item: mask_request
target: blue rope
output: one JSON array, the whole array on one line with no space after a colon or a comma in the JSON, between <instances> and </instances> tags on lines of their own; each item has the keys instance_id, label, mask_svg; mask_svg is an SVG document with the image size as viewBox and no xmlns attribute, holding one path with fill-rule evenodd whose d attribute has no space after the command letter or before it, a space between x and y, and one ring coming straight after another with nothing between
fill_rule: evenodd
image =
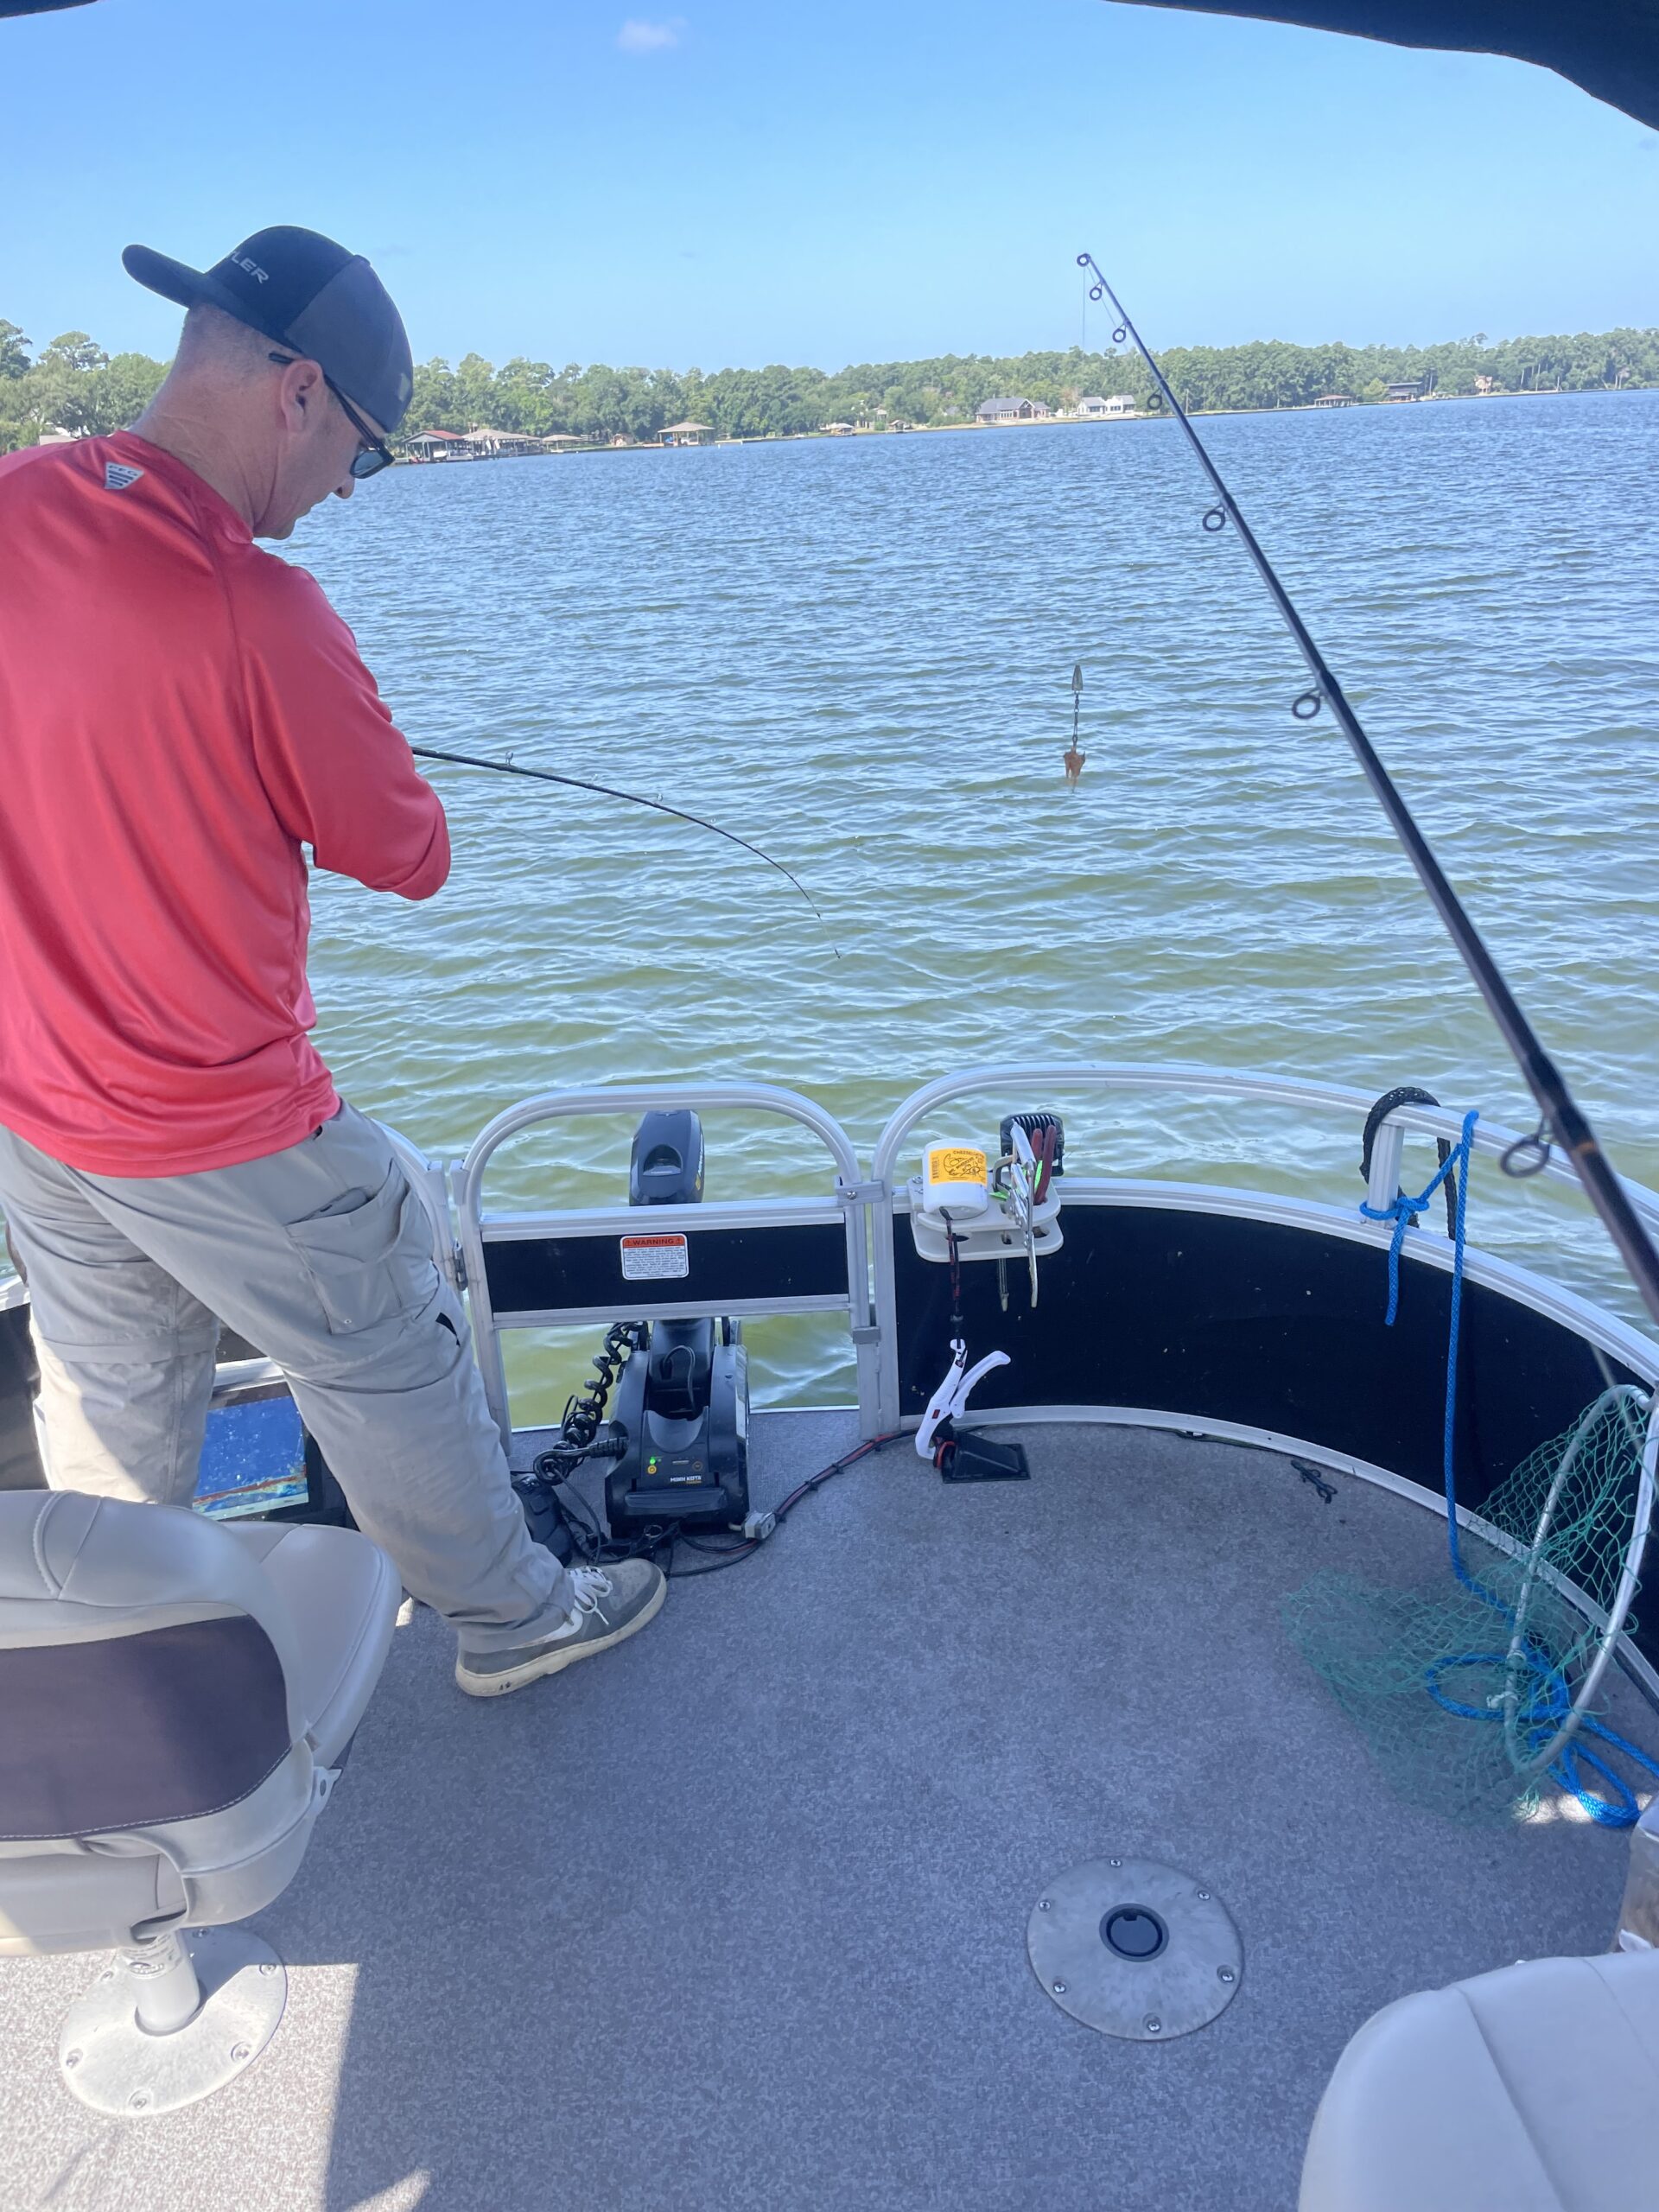
<instances>
[{"instance_id":1,"label":"blue rope","mask_svg":"<svg viewBox=\"0 0 1659 2212\"><path fill-rule=\"evenodd\" d=\"M1406 1231L1452 1173L1458 1173L1443 1437L1443 1483L1447 1503L1448 1547L1452 1570L1459 1581L1492 1604L1499 1603L1471 1579L1461 1560L1455 1497L1454 1427L1465 1248L1470 1159L1478 1112L1472 1109L1465 1116L1459 1141L1452 1147L1424 1191L1414 1198L1400 1191L1387 1207L1378 1209L1363 1202L1360 1211L1372 1221L1393 1220L1395 1225L1389 1252L1389 1300L1384 1325L1393 1327L1398 1313L1400 1288L1400 1257Z\"/></svg>"},{"instance_id":2,"label":"blue rope","mask_svg":"<svg viewBox=\"0 0 1659 2212\"><path fill-rule=\"evenodd\" d=\"M1464 1116L1461 1135L1422 1192L1414 1198L1401 1191L1384 1209L1362 1203L1361 1212L1369 1220L1395 1222L1389 1255L1389 1299L1384 1325L1394 1325L1399 1306L1401 1253L1406 1231L1452 1173L1458 1174L1443 1438L1443 1470L1449 1562L1456 1580L1514 1626L1514 1615L1505 1605L1470 1574L1461 1558L1455 1483L1454 1430L1471 1153L1478 1113L1472 1109ZM1599 1825L1621 1828L1635 1825L1640 1811L1630 1787L1581 1741L1591 1735L1659 1779L1659 1764L1587 1713L1580 1718L1577 1737L1549 1766L1548 1773ZM1548 1654L1528 1640L1522 1649L1535 1686L1522 1712L1529 1745L1535 1751L1546 1745L1571 1709L1572 1699L1565 1676ZM1452 1714L1487 1722L1502 1722L1503 1713L1491 1706L1476 1707L1453 1699L1441 1688L1440 1675L1451 1667L1509 1666L1509 1653L1462 1653L1435 1662L1425 1670L1426 1687L1435 1703ZM1592 1767L1609 1787L1606 1794L1591 1786L1581 1770Z\"/></svg>"}]
</instances>

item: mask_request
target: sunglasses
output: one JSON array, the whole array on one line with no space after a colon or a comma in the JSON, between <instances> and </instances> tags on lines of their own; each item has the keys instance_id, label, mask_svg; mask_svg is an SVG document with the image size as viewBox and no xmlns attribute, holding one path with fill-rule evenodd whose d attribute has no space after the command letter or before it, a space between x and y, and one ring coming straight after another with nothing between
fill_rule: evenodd
<instances>
[{"instance_id":1,"label":"sunglasses","mask_svg":"<svg viewBox=\"0 0 1659 2212\"><path fill-rule=\"evenodd\" d=\"M349 474L356 480L364 480L393 464L395 457L385 442L375 435L331 378L323 372L325 384L335 397L350 424L357 432L362 444L350 464ZM284 366L293 365L296 357L273 352L267 356L271 363Z\"/></svg>"}]
</instances>

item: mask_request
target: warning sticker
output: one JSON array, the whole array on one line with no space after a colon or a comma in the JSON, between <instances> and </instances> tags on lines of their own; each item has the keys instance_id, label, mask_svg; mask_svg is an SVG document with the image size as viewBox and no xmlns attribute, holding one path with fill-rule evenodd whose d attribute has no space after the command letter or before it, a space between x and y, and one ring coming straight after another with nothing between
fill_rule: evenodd
<instances>
[{"instance_id":1,"label":"warning sticker","mask_svg":"<svg viewBox=\"0 0 1659 2212\"><path fill-rule=\"evenodd\" d=\"M941 1146L931 1148L927 1154L927 1175L930 1182L982 1182L986 1176L988 1163L985 1153L970 1147Z\"/></svg>"},{"instance_id":2,"label":"warning sticker","mask_svg":"<svg viewBox=\"0 0 1659 2212\"><path fill-rule=\"evenodd\" d=\"M654 1235L629 1235L620 1238L621 1265L624 1279L631 1281L683 1278L689 1275L689 1250L687 1236L682 1232Z\"/></svg>"}]
</instances>

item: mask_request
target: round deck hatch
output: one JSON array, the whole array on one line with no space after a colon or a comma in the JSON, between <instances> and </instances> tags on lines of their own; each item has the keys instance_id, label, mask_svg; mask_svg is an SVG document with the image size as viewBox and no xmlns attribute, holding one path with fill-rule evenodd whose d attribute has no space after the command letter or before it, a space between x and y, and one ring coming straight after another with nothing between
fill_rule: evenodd
<instances>
[{"instance_id":1,"label":"round deck hatch","mask_svg":"<svg viewBox=\"0 0 1659 2212\"><path fill-rule=\"evenodd\" d=\"M1054 2002L1078 2021L1101 2032L1145 2042L1166 2041L1208 2024L1230 2004L1242 1980L1243 1948L1230 1915L1205 1885L1166 1864L1138 1859L1105 1859L1076 1866L1048 1884L1032 1913L1027 1936L1033 1970Z\"/></svg>"}]
</instances>

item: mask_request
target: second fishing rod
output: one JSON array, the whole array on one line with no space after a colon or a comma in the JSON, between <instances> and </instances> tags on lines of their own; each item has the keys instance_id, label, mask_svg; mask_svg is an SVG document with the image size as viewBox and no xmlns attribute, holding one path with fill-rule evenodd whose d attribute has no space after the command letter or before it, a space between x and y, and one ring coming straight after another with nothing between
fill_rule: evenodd
<instances>
[{"instance_id":1,"label":"second fishing rod","mask_svg":"<svg viewBox=\"0 0 1659 2212\"><path fill-rule=\"evenodd\" d=\"M1146 365L1162 404L1179 423L1217 499L1203 518L1205 529L1214 533L1232 527L1265 586L1313 679L1293 703L1292 713L1306 721L1327 709L1340 728L1509 1048L1541 1113L1540 1127L1526 1160L1506 1162L1511 1173L1527 1173L1543 1164L1547 1135L1560 1146L1635 1282L1650 1316L1659 1323L1659 1256L1589 1122L1539 1039L1427 840L1159 364L1090 251L1077 255L1077 265L1091 275L1090 300L1109 302L1117 320L1114 342L1131 340Z\"/></svg>"}]
</instances>

